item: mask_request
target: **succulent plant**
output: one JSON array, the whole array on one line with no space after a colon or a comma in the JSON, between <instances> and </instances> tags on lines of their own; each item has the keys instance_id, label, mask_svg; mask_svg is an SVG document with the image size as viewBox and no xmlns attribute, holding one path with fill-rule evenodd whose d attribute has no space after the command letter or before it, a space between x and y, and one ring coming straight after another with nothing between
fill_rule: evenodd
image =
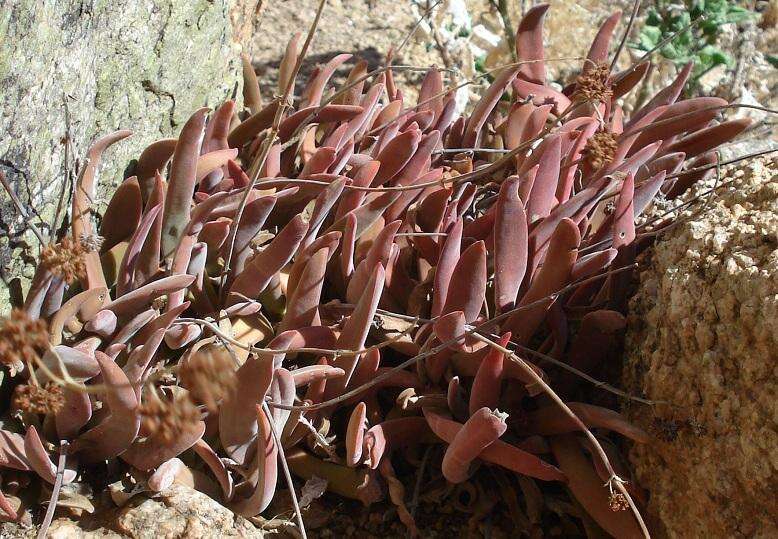
<instances>
[{"instance_id":1,"label":"succulent plant","mask_svg":"<svg viewBox=\"0 0 778 539\"><path fill-rule=\"evenodd\" d=\"M589 402L571 402L582 380L599 375L617 346L631 269L637 255L670 220L636 224L655 198L674 199L717 167L715 149L747 127L745 120L715 122L724 100L704 97L677 101L692 69L688 68L644 106L627 116L618 101L641 81L647 62L617 73L609 68L608 50L620 14L608 17L594 41L576 82L560 91L547 82L542 41L543 4L528 11L515 35L519 62L502 68L468 115L456 116L453 91L436 67L426 71L416 104L408 104L394 83L391 65L368 73L366 61L357 62L337 92L325 94L330 78L351 55L339 55L314 71L294 105L282 97L262 105L252 70L246 69L246 115L230 100L214 111L197 110L174 139L157 141L140 154L133 172L114 192L97 230L91 219L100 154L131 134L120 130L95 141L75 189L69 235L44 249L26 301L0 327L0 360L9 367L16 393L0 436L0 467L35 474L49 484L75 482L108 461L109 482L132 481L155 492L179 480L212 494L238 514L254 517L269 507L285 465L299 478L322 477L332 492L371 504L388 494L401 506L400 517L414 529L389 457L426 445L443 448L439 469L449 483L467 482L480 463L565 487L598 525L613 536L645 534L639 512L645 498L606 439L614 434L645 444L650 437L613 410ZM280 90L289 92L302 57L294 39L281 65ZM18 517L8 500L0 495L8 518Z\"/></svg>"}]
</instances>

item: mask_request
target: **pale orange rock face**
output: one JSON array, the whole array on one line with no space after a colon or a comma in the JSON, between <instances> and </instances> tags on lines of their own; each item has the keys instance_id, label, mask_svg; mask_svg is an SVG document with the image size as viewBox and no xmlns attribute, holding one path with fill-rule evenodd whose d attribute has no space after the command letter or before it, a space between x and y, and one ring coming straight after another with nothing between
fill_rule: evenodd
<instances>
[{"instance_id":1,"label":"pale orange rock face","mask_svg":"<svg viewBox=\"0 0 778 539\"><path fill-rule=\"evenodd\" d=\"M634 447L630 456L642 485L651 491L650 510L661 520L670 536L774 537L778 513L774 500L774 487L778 473L778 416L775 409L778 312L778 207L778 162L769 158L748 163L724 176L737 180L715 197L702 215L693 216L658 244L649 269L642 274L639 293L633 301L627 350L632 350L626 381L649 399L669 401L675 407L658 406L654 411L637 403L629 409L630 419L655 434L656 442Z\"/></svg>"}]
</instances>

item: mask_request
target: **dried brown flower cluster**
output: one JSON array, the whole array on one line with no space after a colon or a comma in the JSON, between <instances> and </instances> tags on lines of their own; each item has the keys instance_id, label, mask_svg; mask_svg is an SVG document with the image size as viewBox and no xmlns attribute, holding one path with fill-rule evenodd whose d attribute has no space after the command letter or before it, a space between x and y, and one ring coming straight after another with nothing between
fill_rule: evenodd
<instances>
[{"instance_id":1,"label":"dried brown flower cluster","mask_svg":"<svg viewBox=\"0 0 778 539\"><path fill-rule=\"evenodd\" d=\"M191 431L200 419L200 412L187 396L180 396L169 398L161 398L155 390L147 392L146 397L138 410L141 417L142 427L147 434L155 437L165 444L171 443L184 433Z\"/></svg>"},{"instance_id":2,"label":"dried brown flower cluster","mask_svg":"<svg viewBox=\"0 0 778 539\"><path fill-rule=\"evenodd\" d=\"M47 268L54 274L60 277L69 284L84 276L86 271L84 255L91 250L87 248L82 241L76 241L69 237L65 237L60 243L46 246L41 253L40 258L41 265Z\"/></svg>"},{"instance_id":3,"label":"dried brown flower cluster","mask_svg":"<svg viewBox=\"0 0 778 539\"><path fill-rule=\"evenodd\" d=\"M611 493L608 500L610 510L614 512L625 511L629 509L629 504L626 498L623 494L619 493Z\"/></svg>"},{"instance_id":4,"label":"dried brown flower cluster","mask_svg":"<svg viewBox=\"0 0 778 539\"><path fill-rule=\"evenodd\" d=\"M12 375L22 369L25 364L33 365L49 345L46 321L41 319L33 320L21 309L13 309L9 316L0 322L0 362L8 366L12 371Z\"/></svg>"},{"instance_id":5,"label":"dried brown flower cluster","mask_svg":"<svg viewBox=\"0 0 778 539\"><path fill-rule=\"evenodd\" d=\"M182 385L188 389L191 396L195 401L200 402L211 412L215 412L219 402L234 388L236 380L235 375L235 365L225 347L205 347L199 350L179 369L179 378Z\"/></svg>"},{"instance_id":6,"label":"dried brown flower cluster","mask_svg":"<svg viewBox=\"0 0 778 539\"><path fill-rule=\"evenodd\" d=\"M598 170L612 162L618 145L617 139L614 134L606 130L596 132L591 138L590 138L584 151L585 158L592 170Z\"/></svg>"},{"instance_id":7,"label":"dried brown flower cluster","mask_svg":"<svg viewBox=\"0 0 778 539\"><path fill-rule=\"evenodd\" d=\"M60 411L64 404L65 400L61 386L52 382L48 382L43 388L36 384L21 384L15 388L12 401L12 407L25 413L42 414L50 413L55 414Z\"/></svg>"},{"instance_id":8,"label":"dried brown flower cluster","mask_svg":"<svg viewBox=\"0 0 778 539\"><path fill-rule=\"evenodd\" d=\"M574 96L578 99L589 102L605 102L611 99L613 92L609 82L610 74L610 70L607 64L600 63L589 69L585 69L578 77L576 83L576 88Z\"/></svg>"}]
</instances>

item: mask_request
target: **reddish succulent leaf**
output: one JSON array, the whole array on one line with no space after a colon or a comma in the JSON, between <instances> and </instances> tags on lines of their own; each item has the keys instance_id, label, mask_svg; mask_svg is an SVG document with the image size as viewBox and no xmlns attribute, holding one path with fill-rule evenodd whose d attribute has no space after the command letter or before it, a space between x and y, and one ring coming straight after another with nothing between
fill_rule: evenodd
<instances>
[{"instance_id":1,"label":"reddish succulent leaf","mask_svg":"<svg viewBox=\"0 0 778 539\"><path fill-rule=\"evenodd\" d=\"M514 79L520 68L512 67L504 69L497 75L492 83L482 96L469 117L464 128L462 143L464 147L479 147L480 132L489 116L497 104L504 92Z\"/></svg>"},{"instance_id":2,"label":"reddish succulent leaf","mask_svg":"<svg viewBox=\"0 0 778 539\"><path fill-rule=\"evenodd\" d=\"M113 301L106 305L105 308L112 311L121 318L139 310L148 307L154 299L186 288L194 282L195 277L188 275L172 275L150 283L132 291Z\"/></svg>"},{"instance_id":3,"label":"reddish succulent leaf","mask_svg":"<svg viewBox=\"0 0 778 539\"><path fill-rule=\"evenodd\" d=\"M31 469L35 471L40 477L50 484L54 484L57 473L57 467L52 463L48 454L35 427L31 424L27 429L24 439L24 452ZM72 482L76 476L75 470L66 470L63 482L65 484Z\"/></svg>"},{"instance_id":4,"label":"reddish succulent leaf","mask_svg":"<svg viewBox=\"0 0 778 539\"><path fill-rule=\"evenodd\" d=\"M270 282L273 276L277 274L293 257L307 230L308 226L299 215L290 221L268 245L248 262L243 270L236 278L230 289L231 301L238 301L238 297L243 296L253 299L257 298Z\"/></svg>"},{"instance_id":5,"label":"reddish succulent leaf","mask_svg":"<svg viewBox=\"0 0 778 539\"><path fill-rule=\"evenodd\" d=\"M256 421L259 426L257 438L256 463L256 484L254 492L248 498L236 500L231 504L230 509L237 513L247 517L255 516L265 510L272 500L275 492L278 472L277 468L278 448L274 439L270 419L258 404L255 411Z\"/></svg>"},{"instance_id":6,"label":"reddish succulent leaf","mask_svg":"<svg viewBox=\"0 0 778 539\"><path fill-rule=\"evenodd\" d=\"M469 415L474 415L480 408L494 409L498 406L501 393L501 385L503 377L503 370L504 354L494 347L490 347L488 352L479 365L471 390L469 402ZM510 340L511 334L507 333L500 338L499 343L503 347L507 345Z\"/></svg>"},{"instance_id":7,"label":"reddish succulent leaf","mask_svg":"<svg viewBox=\"0 0 778 539\"><path fill-rule=\"evenodd\" d=\"M240 464L249 464L254 453L250 449L251 445L259 430L257 419L257 409L264 399L270 387L274 371L273 356L268 354L259 354L248 358L236 373L236 386L225 396L219 409L219 435L222 446L227 454L236 462Z\"/></svg>"},{"instance_id":8,"label":"reddish succulent leaf","mask_svg":"<svg viewBox=\"0 0 778 539\"><path fill-rule=\"evenodd\" d=\"M513 105L504 124L504 138L506 150L515 150L524 140L524 132L534 130L529 128L529 119L534 116L534 112L537 108L531 103L522 103L520 102ZM551 107L547 107L549 111Z\"/></svg>"},{"instance_id":9,"label":"reddish succulent leaf","mask_svg":"<svg viewBox=\"0 0 778 539\"><path fill-rule=\"evenodd\" d=\"M133 286L137 287L146 283L159 271L160 265L161 234L162 232L162 221L163 213L157 215L149 232L137 259L135 270L135 276L133 282ZM154 183L148 199L146 203L146 212L156 206L164 207L165 191L165 182L160 174L156 173L154 179Z\"/></svg>"},{"instance_id":10,"label":"reddish succulent leaf","mask_svg":"<svg viewBox=\"0 0 778 539\"><path fill-rule=\"evenodd\" d=\"M636 86L643 78L649 70L651 65L650 61L644 61L637 65L629 68L624 72L617 74L613 77L614 82L612 87L613 97L614 100L624 96Z\"/></svg>"},{"instance_id":11,"label":"reddish succulent leaf","mask_svg":"<svg viewBox=\"0 0 778 539\"><path fill-rule=\"evenodd\" d=\"M521 307L533 304L533 306L515 313L504 323L503 330L513 332L515 341L524 345L531 338L537 328L544 319L546 310L551 304L551 300L536 302L558 291L569 283L570 274L577 257L577 251L580 240L580 233L574 222L569 219L563 219L557 227L549 242L549 247L543 265L534 277L530 286L517 306Z\"/></svg>"},{"instance_id":12,"label":"reddish succulent leaf","mask_svg":"<svg viewBox=\"0 0 778 539\"><path fill-rule=\"evenodd\" d=\"M85 167L76 186L72 199L71 222L72 237L78 242L83 237L89 238L95 234L91 221L91 210L96 197L96 174L100 164L102 153L111 145L129 136L132 132L124 130L111 133L96 140L89 148ZM98 288L106 286L99 255L97 251L89 251L84 256L86 274L81 280L82 289Z\"/></svg>"},{"instance_id":13,"label":"reddish succulent leaf","mask_svg":"<svg viewBox=\"0 0 778 539\"><path fill-rule=\"evenodd\" d=\"M332 252L329 248L323 247L315 252L307 262L299 281L287 302L287 310L279 326L280 331L315 325L319 325L319 317L318 310L327 264Z\"/></svg>"},{"instance_id":14,"label":"reddish succulent leaf","mask_svg":"<svg viewBox=\"0 0 778 539\"><path fill-rule=\"evenodd\" d=\"M413 156L417 149L422 135L420 130L412 130L398 135L390 140L377 156L376 160L380 162L380 167L371 184L374 187L382 185L390 180L401 171Z\"/></svg>"},{"instance_id":15,"label":"reddish succulent leaf","mask_svg":"<svg viewBox=\"0 0 778 539\"><path fill-rule=\"evenodd\" d=\"M536 150L540 155L538 162L538 170L535 176L531 191L527 200L526 211L529 224L539 219L548 216L556 201L555 196L559 180L561 153L561 136L552 136L545 139L541 146Z\"/></svg>"},{"instance_id":16,"label":"reddish succulent leaf","mask_svg":"<svg viewBox=\"0 0 778 539\"><path fill-rule=\"evenodd\" d=\"M238 149L218 149L202 155L197 159L196 166L195 180L198 184L207 177L212 172L224 166L231 160L236 158L238 153Z\"/></svg>"},{"instance_id":17,"label":"reddish succulent leaf","mask_svg":"<svg viewBox=\"0 0 778 539\"><path fill-rule=\"evenodd\" d=\"M195 112L186 123L182 129L173 155L164 206L161 249L164 257L171 257L190 219L190 206L195 187L197 162L205 123L205 117L207 110L203 108Z\"/></svg>"},{"instance_id":18,"label":"reddish succulent leaf","mask_svg":"<svg viewBox=\"0 0 778 539\"><path fill-rule=\"evenodd\" d=\"M303 386L322 380L327 380L344 376L344 371L342 369L325 364L326 365L312 365L295 369L291 373L296 387Z\"/></svg>"},{"instance_id":19,"label":"reddish succulent leaf","mask_svg":"<svg viewBox=\"0 0 778 539\"><path fill-rule=\"evenodd\" d=\"M350 86L352 87L334 101L337 103L346 104L357 104L361 98L364 87L365 81L357 82L356 81L363 78L367 73L368 64L366 60L358 60L350 72L345 83L346 86Z\"/></svg>"},{"instance_id":20,"label":"reddish succulent leaf","mask_svg":"<svg viewBox=\"0 0 778 539\"><path fill-rule=\"evenodd\" d=\"M399 173L393 178L392 185L409 185L415 182L419 176L425 173L429 167L429 163L433 153L440 143L440 132L435 129L422 137L414 154Z\"/></svg>"},{"instance_id":21,"label":"reddish succulent leaf","mask_svg":"<svg viewBox=\"0 0 778 539\"><path fill-rule=\"evenodd\" d=\"M71 446L71 451L78 454L80 459L84 462L92 463L117 456L127 449L135 439L140 429L140 418L137 411L138 401L135 391L121 368L109 357L99 351L95 351L95 357L100 366L103 382L108 387L103 396L103 401L107 403L111 414L100 423L77 438Z\"/></svg>"},{"instance_id":22,"label":"reddish succulent leaf","mask_svg":"<svg viewBox=\"0 0 778 539\"><path fill-rule=\"evenodd\" d=\"M133 176L125 180L116 190L103 214L99 234L104 238L101 248L101 252L106 252L119 243L128 239L135 231L141 218L142 206L141 192L137 178Z\"/></svg>"},{"instance_id":23,"label":"reddish succulent leaf","mask_svg":"<svg viewBox=\"0 0 778 539\"><path fill-rule=\"evenodd\" d=\"M63 389L64 403L63 407L55 414L55 421L57 436L61 439L69 439L75 437L79 432L88 422L92 416L92 408L90 399L88 394L67 388Z\"/></svg>"},{"instance_id":24,"label":"reddish succulent leaf","mask_svg":"<svg viewBox=\"0 0 778 539\"><path fill-rule=\"evenodd\" d=\"M229 473L224 463L210 446L203 439L198 439L193 446L193 450L200 456L212 472L216 477L222 489L225 501L231 501L233 494L233 484L232 477Z\"/></svg>"},{"instance_id":25,"label":"reddish succulent leaf","mask_svg":"<svg viewBox=\"0 0 778 539\"><path fill-rule=\"evenodd\" d=\"M240 148L262 131L270 127L279 105L279 100L276 99L260 110L242 122L229 133L228 142L230 148Z\"/></svg>"},{"instance_id":26,"label":"reddish succulent leaf","mask_svg":"<svg viewBox=\"0 0 778 539\"><path fill-rule=\"evenodd\" d=\"M632 174L628 174L622 185L613 215L614 216L613 235L613 248L618 249L631 243L636 238L635 227L635 219L633 199L634 195L634 179Z\"/></svg>"},{"instance_id":27,"label":"reddish succulent leaf","mask_svg":"<svg viewBox=\"0 0 778 539\"><path fill-rule=\"evenodd\" d=\"M315 106L319 105L323 93L324 87L339 66L351 58L352 54L339 54L334 57L322 68L309 86L306 97L302 106Z\"/></svg>"},{"instance_id":28,"label":"reddish succulent leaf","mask_svg":"<svg viewBox=\"0 0 778 539\"><path fill-rule=\"evenodd\" d=\"M632 128L639 122L649 113L660 107L673 104L680 95L692 71L693 63L689 62L678 74L676 78L666 87L660 91L647 103L632 115L630 121L624 128Z\"/></svg>"},{"instance_id":29,"label":"reddish succulent leaf","mask_svg":"<svg viewBox=\"0 0 778 539\"><path fill-rule=\"evenodd\" d=\"M246 261L252 253L251 246L252 240L258 235L270 213L273 209L276 203L276 196L269 196L258 198L247 204L237 228L235 235L234 249L231 270L238 274L242 271ZM227 257L227 253L223 251L223 256ZM224 247L230 247L226 243Z\"/></svg>"},{"instance_id":30,"label":"reddish succulent leaf","mask_svg":"<svg viewBox=\"0 0 778 539\"><path fill-rule=\"evenodd\" d=\"M460 256L460 248L462 236L463 222L460 218L449 231L438 258L438 262L434 278L433 293L433 298L431 310L431 315L434 317L443 313L447 297L450 282Z\"/></svg>"},{"instance_id":31,"label":"reddish succulent leaf","mask_svg":"<svg viewBox=\"0 0 778 539\"><path fill-rule=\"evenodd\" d=\"M546 481L566 481L566 476L559 469L530 453L502 441L498 439L482 450L478 456L481 460L502 466L515 472ZM446 442L451 443L462 428L462 424L439 415L427 409L424 409L424 416L435 435Z\"/></svg>"},{"instance_id":32,"label":"reddish succulent leaf","mask_svg":"<svg viewBox=\"0 0 778 539\"><path fill-rule=\"evenodd\" d=\"M487 277L485 245L483 241L479 241L467 248L462 254L452 272L443 312L444 314L456 311L463 311L467 323L472 323L478 316L484 303Z\"/></svg>"},{"instance_id":33,"label":"reddish succulent leaf","mask_svg":"<svg viewBox=\"0 0 778 539\"><path fill-rule=\"evenodd\" d=\"M53 373L59 377L63 376L63 368L73 378L77 380L87 380L97 375L100 371L99 365L95 358L94 353L88 353L77 348L70 347L63 345L58 345L46 351L40 361ZM35 372L38 382L44 384L49 381L48 375L44 373L42 369L37 369Z\"/></svg>"},{"instance_id":34,"label":"reddish succulent leaf","mask_svg":"<svg viewBox=\"0 0 778 539\"><path fill-rule=\"evenodd\" d=\"M485 407L475 411L451 441L444 455L442 463L442 471L444 476L449 482L458 483L465 481L470 475L470 463L477 458L483 450L499 438L507 429L504 416L497 411L493 411Z\"/></svg>"},{"instance_id":35,"label":"reddish succulent leaf","mask_svg":"<svg viewBox=\"0 0 778 539\"><path fill-rule=\"evenodd\" d=\"M609 409L584 403L571 402L566 404L586 426L592 428L603 428L617 432L639 443L648 443L650 439L649 435L641 429L631 424L620 414ZM544 435L553 435L580 431L579 427L562 409L555 405L550 405L531 412L527 412L526 419L526 428L528 432Z\"/></svg>"},{"instance_id":36,"label":"reddish succulent leaf","mask_svg":"<svg viewBox=\"0 0 778 539\"><path fill-rule=\"evenodd\" d=\"M339 178L333 182L318 195L315 205L308 223L308 232L302 242L303 249L312 243L324 221L328 216L332 208L339 199L349 179L345 178Z\"/></svg>"},{"instance_id":37,"label":"reddish succulent leaf","mask_svg":"<svg viewBox=\"0 0 778 539\"><path fill-rule=\"evenodd\" d=\"M515 78L511 84L514 91L517 96L522 99L526 99L531 98L531 102L537 106L541 106L551 104L553 105L552 111L555 115L559 115L571 106L571 100L562 93L557 91L551 87L533 83L520 78Z\"/></svg>"},{"instance_id":38,"label":"reddish succulent leaf","mask_svg":"<svg viewBox=\"0 0 778 539\"><path fill-rule=\"evenodd\" d=\"M235 102L230 99L221 104L216 110L208 121L202 147L202 153L213 152L219 150L225 150L229 148L228 138L231 122L236 109ZM243 103L250 108L249 103Z\"/></svg>"},{"instance_id":39,"label":"reddish succulent leaf","mask_svg":"<svg viewBox=\"0 0 778 539\"><path fill-rule=\"evenodd\" d=\"M692 134L672 144L665 149L665 153L678 152L684 152L688 158L697 156L715 148L724 143L733 139L742 132L752 123L751 119L746 118L742 118L724 122L721 124L703 129Z\"/></svg>"},{"instance_id":40,"label":"reddish succulent leaf","mask_svg":"<svg viewBox=\"0 0 778 539\"><path fill-rule=\"evenodd\" d=\"M379 83L372 86L365 95L360 103L364 111L349 122L349 126L343 135L343 139L347 140L353 137L366 126L369 119L373 113L380 97L384 89L384 85Z\"/></svg>"},{"instance_id":41,"label":"reddish succulent leaf","mask_svg":"<svg viewBox=\"0 0 778 539\"><path fill-rule=\"evenodd\" d=\"M148 210L133 232L123 257L117 274L116 293L117 297L127 292L132 284L136 266L142 248L154 223L162 209L162 205L158 204Z\"/></svg>"},{"instance_id":42,"label":"reddish succulent leaf","mask_svg":"<svg viewBox=\"0 0 778 539\"><path fill-rule=\"evenodd\" d=\"M289 272L286 295L289 297L293 294L307 265L309 260L314 253L323 248L327 248L333 253L337 248L342 233L335 231L333 232L328 232L319 237L307 247L301 250L296 256L293 264Z\"/></svg>"},{"instance_id":43,"label":"reddish succulent leaf","mask_svg":"<svg viewBox=\"0 0 778 539\"><path fill-rule=\"evenodd\" d=\"M609 491L597 474L591 463L583 454L574 436L566 436L555 436L550 439L551 448L560 467L569 479L568 486L574 496L592 518L607 532L615 537L628 537L633 538L644 537L634 517L630 511L611 511L609 504Z\"/></svg>"},{"instance_id":44,"label":"reddish succulent leaf","mask_svg":"<svg viewBox=\"0 0 778 539\"><path fill-rule=\"evenodd\" d=\"M293 405L296 397L296 383L292 374L285 368L280 367L275 370L272 382L270 388L270 395L273 402L285 406L289 406ZM271 409L271 419L277 433L282 433L290 415L290 411L279 407Z\"/></svg>"},{"instance_id":45,"label":"reddish succulent leaf","mask_svg":"<svg viewBox=\"0 0 778 539\"><path fill-rule=\"evenodd\" d=\"M613 248L609 248L602 251L595 252L578 259L572 269L571 274L571 280L574 282L585 278L595 274L605 268L613 261L616 256L618 251Z\"/></svg>"},{"instance_id":46,"label":"reddish succulent leaf","mask_svg":"<svg viewBox=\"0 0 778 539\"><path fill-rule=\"evenodd\" d=\"M366 192L356 189L348 189L340 198L335 217L336 221L340 219L348 213L357 208L365 197ZM377 173L381 164L377 161L371 160L366 163L358 167L353 174L353 178L351 185L355 187L368 187Z\"/></svg>"},{"instance_id":47,"label":"reddish succulent leaf","mask_svg":"<svg viewBox=\"0 0 778 539\"><path fill-rule=\"evenodd\" d=\"M351 303L357 303L364 294L369 281L374 274L376 265L380 263L384 268L388 267L395 235L402 223L399 221L394 221L383 228L374 239L372 244L365 258L359 265L349 281L346 296L347 300Z\"/></svg>"},{"instance_id":48,"label":"reddish succulent leaf","mask_svg":"<svg viewBox=\"0 0 778 539\"><path fill-rule=\"evenodd\" d=\"M727 105L726 100L714 97L699 97L678 102L667 107L662 114L657 117L653 125L649 125L643 129L632 147L631 153L657 140L667 140L673 136L697 129L705 125L717 116L721 108Z\"/></svg>"},{"instance_id":49,"label":"reddish succulent leaf","mask_svg":"<svg viewBox=\"0 0 778 539\"><path fill-rule=\"evenodd\" d=\"M516 40L517 58L519 62L527 62L519 67L519 76L529 81L539 84L545 84L546 78L544 59L543 34L543 19L550 5L540 4L527 11L518 26Z\"/></svg>"},{"instance_id":50,"label":"reddish succulent leaf","mask_svg":"<svg viewBox=\"0 0 778 539\"><path fill-rule=\"evenodd\" d=\"M367 282L362 295L352 313L347 320L337 342L339 348L349 350L358 350L363 347L384 287L385 272L382 264L378 263L373 267L372 274ZM340 356L333 362L333 366L341 368L345 371L345 376L334 380L328 384L328 388L343 390L348 386L357 364L359 356Z\"/></svg>"},{"instance_id":51,"label":"reddish succulent leaf","mask_svg":"<svg viewBox=\"0 0 778 539\"><path fill-rule=\"evenodd\" d=\"M346 448L346 462L348 466L353 467L357 466L361 461L364 437L367 430L366 417L366 406L364 402L359 402L355 407L350 417L345 440Z\"/></svg>"},{"instance_id":52,"label":"reddish succulent leaf","mask_svg":"<svg viewBox=\"0 0 778 539\"><path fill-rule=\"evenodd\" d=\"M159 171L163 171L167 163L172 156L178 139L172 138L159 140L151 144L144 149L138 159L134 172L139 181L142 197L144 204L148 205L149 198L154 188L154 176Z\"/></svg>"},{"instance_id":53,"label":"reddish succulent leaf","mask_svg":"<svg viewBox=\"0 0 778 539\"><path fill-rule=\"evenodd\" d=\"M13 470L26 471L30 470L30 464L25 454L24 443L25 445L25 437L17 433L5 430L0 430L0 467Z\"/></svg>"},{"instance_id":54,"label":"reddish succulent leaf","mask_svg":"<svg viewBox=\"0 0 778 539\"><path fill-rule=\"evenodd\" d=\"M679 174L667 192L667 198L672 199L679 196L695 183L716 174L716 167L711 167L706 170ZM703 168L715 164L718 160L718 154L715 152L710 152L700 156L692 161L687 167L690 171L696 168Z\"/></svg>"},{"instance_id":55,"label":"reddish succulent leaf","mask_svg":"<svg viewBox=\"0 0 778 539\"><path fill-rule=\"evenodd\" d=\"M622 15L621 11L617 10L605 20L599 29L591 45L582 69L582 74L586 74L599 65L607 62L610 44L613 33L620 20Z\"/></svg>"}]
</instances>

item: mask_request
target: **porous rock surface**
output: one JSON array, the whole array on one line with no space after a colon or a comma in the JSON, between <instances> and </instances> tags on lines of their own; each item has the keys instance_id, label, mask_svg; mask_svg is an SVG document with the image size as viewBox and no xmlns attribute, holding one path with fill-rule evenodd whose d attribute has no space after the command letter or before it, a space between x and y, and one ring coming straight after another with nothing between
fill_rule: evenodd
<instances>
[{"instance_id":1,"label":"porous rock surface","mask_svg":"<svg viewBox=\"0 0 778 539\"><path fill-rule=\"evenodd\" d=\"M670 403L653 407L633 404L628 411L632 420L655 434L654 443L634 446L630 454L640 483L651 492L649 510L662 521L669 537L778 537L778 510L775 487L778 482L778 417L776 373L778 364L778 160L755 160L722 178L736 180L718 192L701 213L699 204L692 209L698 216L681 216L684 221L657 244L631 306L626 375L627 386L653 400Z\"/></svg>"},{"instance_id":2,"label":"porous rock surface","mask_svg":"<svg viewBox=\"0 0 778 539\"><path fill-rule=\"evenodd\" d=\"M50 223L67 170L72 178L77 165L75 158L82 160L92 139L117 129L131 129L136 134L107 150L100 176L100 193L112 193L129 161L153 140L176 135L186 118L198 107L215 105L230 97L239 83L239 53L232 41L229 14L229 0L124 0L100 1L62 0L42 2L38 0L0 0L0 163L0 167L25 205ZM23 260L34 252L25 251L25 244L35 244L5 193L1 192L0 203L0 275L6 279L32 269ZM7 305L7 288L0 285L0 305ZM70 138L70 155L66 155L64 140Z\"/></svg>"},{"instance_id":3,"label":"porous rock surface","mask_svg":"<svg viewBox=\"0 0 778 539\"><path fill-rule=\"evenodd\" d=\"M142 495L136 496L125 506L98 516L100 521L88 526L63 517L53 521L47 532L47 537L55 539L75 538L86 539L119 539L123 538L146 539L225 538L238 538L257 539L272 535L256 527L243 517L238 516L203 493L183 485L175 484L153 497ZM36 536L37 528L23 528L15 524L3 524L0 528L0 538L31 538Z\"/></svg>"}]
</instances>

